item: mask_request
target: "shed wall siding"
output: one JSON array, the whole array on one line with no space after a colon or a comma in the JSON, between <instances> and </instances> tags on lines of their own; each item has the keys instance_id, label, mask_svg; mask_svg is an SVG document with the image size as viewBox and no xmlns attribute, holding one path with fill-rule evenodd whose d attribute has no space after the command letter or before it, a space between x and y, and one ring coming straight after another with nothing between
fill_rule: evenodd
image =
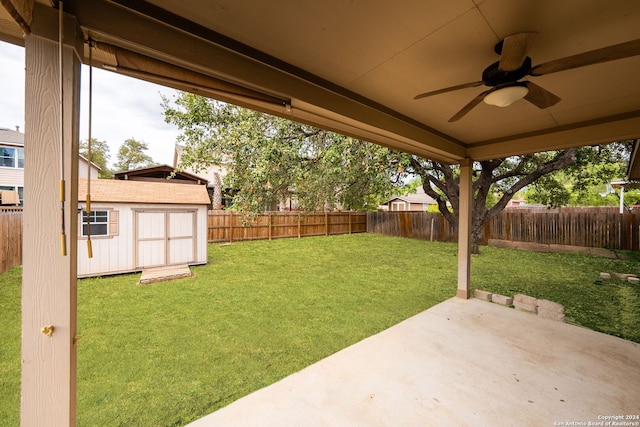
<instances>
[{"instance_id":1,"label":"shed wall siding","mask_svg":"<svg viewBox=\"0 0 640 427\"><path fill-rule=\"evenodd\" d=\"M109 204L92 202L91 207L92 211L106 210L118 212L118 234L111 237L96 236L91 238L93 257L88 259L88 252L86 248L86 238L80 238L78 244L78 276L85 276L133 271L132 232L132 224L131 205L121 204ZM81 225L81 218L78 214L78 224Z\"/></svg>"},{"instance_id":2,"label":"shed wall siding","mask_svg":"<svg viewBox=\"0 0 640 427\"><path fill-rule=\"evenodd\" d=\"M196 262L199 264L203 264L207 263L208 259L208 249L207 245L208 241L208 213L206 205L205 207L199 207L196 218L196 232L198 239L196 242Z\"/></svg>"}]
</instances>

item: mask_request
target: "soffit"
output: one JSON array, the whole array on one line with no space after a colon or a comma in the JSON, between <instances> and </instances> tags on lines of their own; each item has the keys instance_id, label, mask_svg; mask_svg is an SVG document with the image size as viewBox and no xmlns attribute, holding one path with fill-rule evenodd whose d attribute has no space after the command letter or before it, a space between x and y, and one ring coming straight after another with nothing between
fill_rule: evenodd
<instances>
[{"instance_id":1,"label":"soffit","mask_svg":"<svg viewBox=\"0 0 640 427\"><path fill-rule=\"evenodd\" d=\"M536 64L640 38L640 1L603 2L598 0L533 1L489 0L410 0L391 2L382 0L305 2L282 0L274 3L257 0L153 0L146 2L134 0L69 0L65 3L84 31L100 41L283 100L283 109L240 98L239 104L285 116L421 155L453 162L469 156L481 159L640 137L640 56L628 58L528 79L561 97L560 103L542 110L523 100L503 109L481 103L458 122L448 123L449 118L486 87L467 88L414 101L416 94L481 79L483 69L499 59L492 46L508 35L528 30L540 33L528 54ZM219 99L234 101L233 96L202 92ZM189 85L173 85L189 91Z\"/></svg>"}]
</instances>

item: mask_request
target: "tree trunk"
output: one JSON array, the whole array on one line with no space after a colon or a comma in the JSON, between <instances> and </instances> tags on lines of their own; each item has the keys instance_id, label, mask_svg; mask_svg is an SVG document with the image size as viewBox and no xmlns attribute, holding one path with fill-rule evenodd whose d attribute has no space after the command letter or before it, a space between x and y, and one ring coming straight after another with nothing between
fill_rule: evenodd
<instances>
[{"instance_id":1,"label":"tree trunk","mask_svg":"<svg viewBox=\"0 0 640 427\"><path fill-rule=\"evenodd\" d=\"M222 205L222 185L221 180L219 174L215 171L213 182L213 189L212 208L215 210L221 210L223 206Z\"/></svg>"}]
</instances>

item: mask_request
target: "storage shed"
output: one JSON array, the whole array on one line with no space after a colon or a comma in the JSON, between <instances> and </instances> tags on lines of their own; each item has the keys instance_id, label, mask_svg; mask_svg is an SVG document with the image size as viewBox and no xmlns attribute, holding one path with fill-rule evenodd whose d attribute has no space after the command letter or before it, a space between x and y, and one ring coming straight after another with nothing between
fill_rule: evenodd
<instances>
[{"instance_id":1,"label":"storage shed","mask_svg":"<svg viewBox=\"0 0 640 427\"><path fill-rule=\"evenodd\" d=\"M210 202L205 185L187 185L165 182L126 181L100 179L91 181L91 211L88 217L86 210L86 196L87 180L80 178L79 182L78 233L78 277L95 276L140 271L146 268L185 264L192 265L207 263L207 206ZM85 243L89 230L91 235L93 257L89 258Z\"/></svg>"}]
</instances>

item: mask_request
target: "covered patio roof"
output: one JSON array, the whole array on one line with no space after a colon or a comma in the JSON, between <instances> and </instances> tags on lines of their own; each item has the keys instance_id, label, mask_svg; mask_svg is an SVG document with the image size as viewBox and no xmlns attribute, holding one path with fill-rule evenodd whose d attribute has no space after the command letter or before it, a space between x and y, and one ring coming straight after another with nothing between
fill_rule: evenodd
<instances>
[{"instance_id":1,"label":"covered patio roof","mask_svg":"<svg viewBox=\"0 0 640 427\"><path fill-rule=\"evenodd\" d=\"M640 136L640 25L640 3L631 1L571 0L556 2L494 0L306 2L283 0L275 4L258 0L180 0L67 0L63 8L74 16L85 37L99 42L93 62L111 70L320 126L441 161L456 163L465 158L480 160L533 152L636 138ZM534 72L518 80L529 81L560 99L531 102L521 100L504 109L480 102L458 121L448 120L489 87L481 84L483 70L502 58L494 50L495 45L509 36L529 32L537 33L526 40L527 48L513 48L530 57ZM20 44L24 32L31 31L38 16L51 12L57 0L6 0L0 12L0 38ZM415 100L415 95L470 83L475 85ZM590 51L588 57L572 57ZM87 49L81 60L88 63Z\"/></svg>"},{"instance_id":2,"label":"covered patio roof","mask_svg":"<svg viewBox=\"0 0 640 427\"><path fill-rule=\"evenodd\" d=\"M439 161L460 165L458 297L470 297L470 237L473 161L640 137L640 1L568 0L564 1L510 0L297 1L227 0L0 0L0 39L26 47L25 165L25 196L23 257L22 338L23 357L21 415L23 425L74 425L77 327L77 182L80 63L90 63L108 70L303 122ZM523 98L502 109L482 102L489 93L496 94L502 89L520 91ZM640 170L632 163L630 171Z\"/></svg>"}]
</instances>

